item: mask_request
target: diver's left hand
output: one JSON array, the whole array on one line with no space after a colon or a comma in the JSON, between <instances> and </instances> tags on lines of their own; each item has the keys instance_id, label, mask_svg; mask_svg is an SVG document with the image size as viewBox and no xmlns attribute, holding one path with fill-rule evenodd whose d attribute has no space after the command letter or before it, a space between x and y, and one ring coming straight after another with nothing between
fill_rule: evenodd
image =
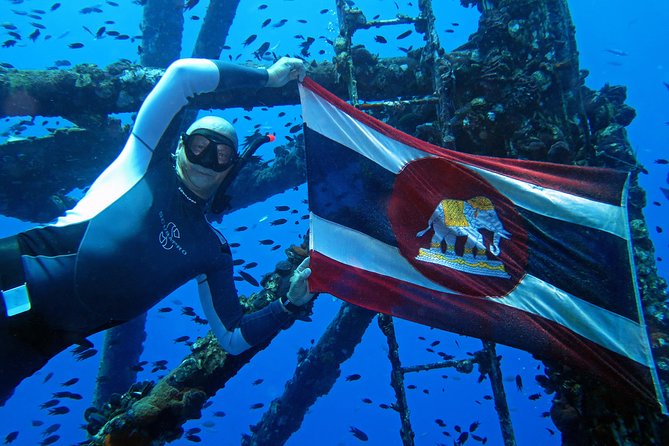
<instances>
[{"instance_id":1,"label":"diver's left hand","mask_svg":"<svg viewBox=\"0 0 669 446\"><path fill-rule=\"evenodd\" d=\"M282 87L292 80L296 79L301 82L306 75L306 69L302 60L296 58L282 57L270 67L267 69L268 75L267 87Z\"/></svg>"},{"instance_id":2,"label":"diver's left hand","mask_svg":"<svg viewBox=\"0 0 669 446\"><path fill-rule=\"evenodd\" d=\"M288 300L293 304L297 306L301 306L309 302L314 296L314 294L309 292L307 280L311 273L309 266L310 257L306 257L294 271L290 279L290 287L287 293Z\"/></svg>"}]
</instances>

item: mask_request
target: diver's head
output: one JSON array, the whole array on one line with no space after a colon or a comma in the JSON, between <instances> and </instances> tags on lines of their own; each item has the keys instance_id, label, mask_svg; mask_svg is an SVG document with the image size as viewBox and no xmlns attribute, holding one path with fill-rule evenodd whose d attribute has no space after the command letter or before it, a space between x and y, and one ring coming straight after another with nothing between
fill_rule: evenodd
<instances>
[{"instance_id":1,"label":"diver's head","mask_svg":"<svg viewBox=\"0 0 669 446\"><path fill-rule=\"evenodd\" d=\"M225 119L214 116L206 116L194 122L183 135L176 152L176 166L178 174L187 187L203 199L207 199L214 193L238 158L237 148L238 140L234 127Z\"/></svg>"}]
</instances>

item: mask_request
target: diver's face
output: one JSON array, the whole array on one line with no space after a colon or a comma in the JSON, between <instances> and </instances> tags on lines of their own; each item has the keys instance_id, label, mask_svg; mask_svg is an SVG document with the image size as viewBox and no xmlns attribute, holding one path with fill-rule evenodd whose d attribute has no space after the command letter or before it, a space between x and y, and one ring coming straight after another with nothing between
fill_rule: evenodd
<instances>
[{"instance_id":1,"label":"diver's face","mask_svg":"<svg viewBox=\"0 0 669 446\"><path fill-rule=\"evenodd\" d=\"M217 189L230 170L229 168L221 172L216 171L191 162L187 158L183 145L180 143L177 153L177 173L188 188L202 199L209 199Z\"/></svg>"}]
</instances>

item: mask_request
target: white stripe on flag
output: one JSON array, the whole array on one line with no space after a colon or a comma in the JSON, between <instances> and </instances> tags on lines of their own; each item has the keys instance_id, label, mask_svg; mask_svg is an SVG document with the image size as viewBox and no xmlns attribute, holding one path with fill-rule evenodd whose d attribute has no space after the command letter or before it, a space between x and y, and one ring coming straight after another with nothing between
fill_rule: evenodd
<instances>
[{"instance_id":1,"label":"white stripe on flag","mask_svg":"<svg viewBox=\"0 0 669 446\"><path fill-rule=\"evenodd\" d=\"M624 208L595 201L535 185L463 163L459 163L463 166L475 171L516 205L538 214L611 233L628 241L629 231ZM438 157L408 146L369 127L339 109L311 91L300 86L304 121L308 127L366 157L396 175L407 163L423 158Z\"/></svg>"},{"instance_id":2,"label":"white stripe on flag","mask_svg":"<svg viewBox=\"0 0 669 446\"><path fill-rule=\"evenodd\" d=\"M629 239L629 232L625 208L600 202L535 185L480 168L463 164L462 165L475 171L501 193L516 205L538 214L563 221L580 225L611 233L625 240Z\"/></svg>"},{"instance_id":3,"label":"white stripe on flag","mask_svg":"<svg viewBox=\"0 0 669 446\"><path fill-rule=\"evenodd\" d=\"M401 168L411 161L426 157L426 152L410 147L371 128L356 120L311 91L300 85L303 119L309 128L351 149L373 161L389 171L396 174L400 172Z\"/></svg>"},{"instance_id":4,"label":"white stripe on flag","mask_svg":"<svg viewBox=\"0 0 669 446\"><path fill-rule=\"evenodd\" d=\"M450 289L437 285L422 275L407 261L400 254L397 248L381 242L363 233L319 217L312 212L310 216L310 248L344 264L390 277L395 277L431 289L437 289L443 292L454 293Z\"/></svg>"},{"instance_id":5,"label":"white stripe on flag","mask_svg":"<svg viewBox=\"0 0 669 446\"><path fill-rule=\"evenodd\" d=\"M610 350L625 356L648 367L654 367L648 348L645 327L640 324L571 295L533 276L526 275L513 292L503 298L484 298L491 301L534 314L560 324L580 335ZM452 291L430 280L421 274L399 253L398 249L362 233L322 218L311 213L310 248L338 262L395 279L412 283L430 290L456 294Z\"/></svg>"}]
</instances>

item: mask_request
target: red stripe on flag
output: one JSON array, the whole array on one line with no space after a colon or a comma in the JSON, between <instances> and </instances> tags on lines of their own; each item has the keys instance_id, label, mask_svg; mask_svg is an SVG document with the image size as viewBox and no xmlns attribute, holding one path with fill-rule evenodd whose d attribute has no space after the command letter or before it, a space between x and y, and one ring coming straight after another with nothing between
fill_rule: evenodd
<instances>
[{"instance_id":1,"label":"red stripe on flag","mask_svg":"<svg viewBox=\"0 0 669 446\"><path fill-rule=\"evenodd\" d=\"M613 205L622 205L622 193L628 176L627 172L610 169L592 167L574 166L525 160L489 157L469 154L447 149L428 143L398 130L374 118L350 105L307 77L303 82L303 86L342 111L371 128L406 145L433 155L439 156L449 160L481 168L536 185L575 195Z\"/></svg>"},{"instance_id":2,"label":"red stripe on flag","mask_svg":"<svg viewBox=\"0 0 669 446\"><path fill-rule=\"evenodd\" d=\"M358 306L449 331L474 337L493 341L528 351L538 356L561 361L578 367L595 377L604 379L613 387L633 397L639 396L650 404L658 405L651 374L648 368L626 357L610 351L562 326L545 318L484 299L463 297L427 289L413 284L343 264L312 250L310 264L313 272L309 279L310 291L329 293Z\"/></svg>"}]
</instances>

